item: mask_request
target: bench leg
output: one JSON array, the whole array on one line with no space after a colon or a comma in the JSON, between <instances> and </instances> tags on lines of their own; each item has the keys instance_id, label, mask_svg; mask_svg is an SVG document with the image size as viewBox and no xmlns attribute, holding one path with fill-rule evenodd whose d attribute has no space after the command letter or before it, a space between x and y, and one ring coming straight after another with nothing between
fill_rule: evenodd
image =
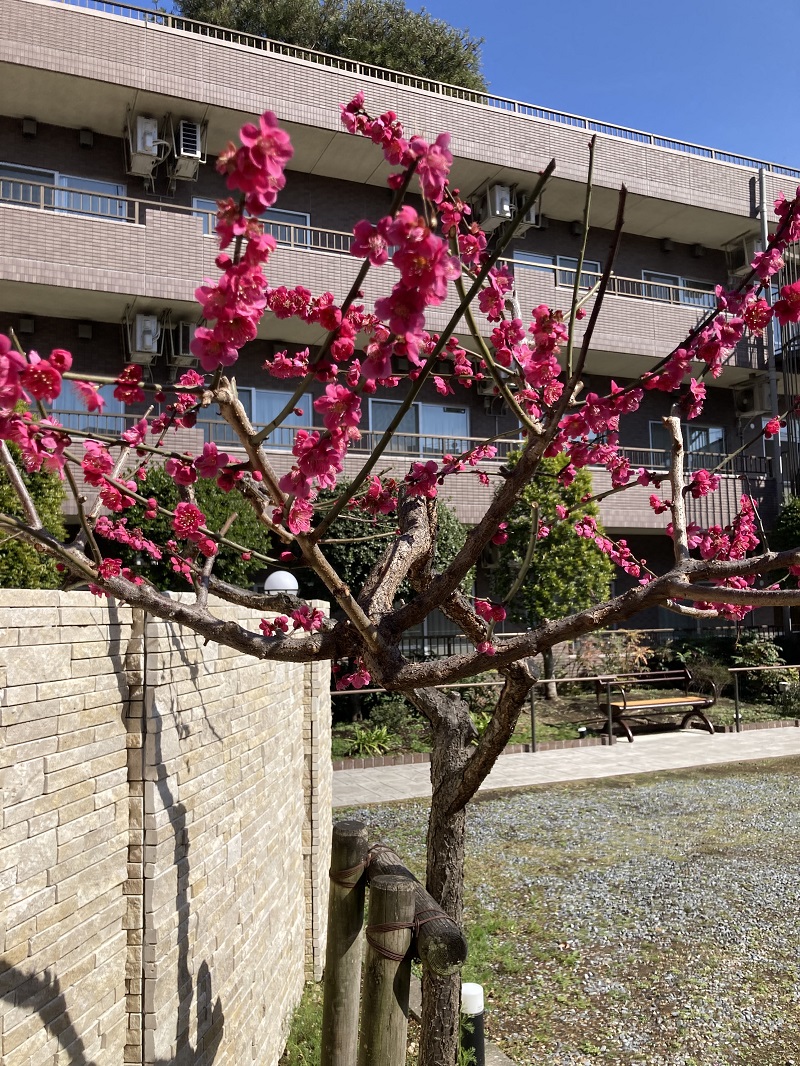
<instances>
[{"instance_id":1,"label":"bench leg","mask_svg":"<svg viewBox=\"0 0 800 1066\"><path fill-rule=\"evenodd\" d=\"M707 716L700 710L692 710L683 716L680 728L685 728L692 718L696 717L701 720L706 730L712 735L714 735L715 730L713 725Z\"/></svg>"},{"instance_id":2,"label":"bench leg","mask_svg":"<svg viewBox=\"0 0 800 1066\"><path fill-rule=\"evenodd\" d=\"M633 743L634 737L631 730L628 725L621 716L619 716L614 718L614 722L619 725L630 743Z\"/></svg>"}]
</instances>

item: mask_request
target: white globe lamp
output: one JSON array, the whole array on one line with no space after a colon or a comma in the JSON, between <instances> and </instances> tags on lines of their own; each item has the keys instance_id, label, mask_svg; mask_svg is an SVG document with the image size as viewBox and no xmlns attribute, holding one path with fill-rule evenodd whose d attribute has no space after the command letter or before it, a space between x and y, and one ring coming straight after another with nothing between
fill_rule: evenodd
<instances>
[{"instance_id":1,"label":"white globe lamp","mask_svg":"<svg viewBox=\"0 0 800 1066\"><path fill-rule=\"evenodd\" d=\"M264 593L287 593L297 595L299 587L298 582L294 575L286 571L276 571L267 576L264 586Z\"/></svg>"}]
</instances>

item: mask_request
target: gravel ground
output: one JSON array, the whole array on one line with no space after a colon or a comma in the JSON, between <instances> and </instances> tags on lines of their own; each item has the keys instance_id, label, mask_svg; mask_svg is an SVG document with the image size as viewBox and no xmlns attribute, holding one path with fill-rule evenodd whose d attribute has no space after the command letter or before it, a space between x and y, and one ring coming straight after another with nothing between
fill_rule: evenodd
<instances>
[{"instance_id":1,"label":"gravel ground","mask_svg":"<svg viewBox=\"0 0 800 1066\"><path fill-rule=\"evenodd\" d=\"M487 1034L520 1066L795 1066L800 1066L800 980L797 921L800 896L800 760L795 759L540 788L476 802L468 814L467 913L472 955L464 979L481 979L487 991ZM416 802L348 812L370 824L372 836L393 844L419 874L424 861L425 804Z\"/></svg>"}]
</instances>

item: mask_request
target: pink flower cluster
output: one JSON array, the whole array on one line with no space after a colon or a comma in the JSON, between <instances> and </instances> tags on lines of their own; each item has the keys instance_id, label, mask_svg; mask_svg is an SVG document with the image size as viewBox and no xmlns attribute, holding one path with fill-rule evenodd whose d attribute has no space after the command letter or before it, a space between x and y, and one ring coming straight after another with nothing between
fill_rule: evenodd
<instances>
[{"instance_id":1,"label":"pink flower cluster","mask_svg":"<svg viewBox=\"0 0 800 1066\"><path fill-rule=\"evenodd\" d=\"M431 145L418 135L406 141L402 125L393 111L388 111L375 118L370 118L364 107L365 100L363 92L359 92L347 105L340 105L341 119L348 132L365 136L381 147L388 164L407 168L416 164L416 171L424 198L434 204L442 203L448 183L448 177L453 158L449 150L450 134L441 133ZM402 174L394 177L402 179Z\"/></svg>"},{"instance_id":2,"label":"pink flower cluster","mask_svg":"<svg viewBox=\"0 0 800 1066\"><path fill-rule=\"evenodd\" d=\"M206 519L202 511L194 504L184 501L177 504L172 523L172 527L178 537L193 542L204 556L209 557L216 555L218 551L218 546L214 538L203 532Z\"/></svg>"},{"instance_id":3,"label":"pink flower cluster","mask_svg":"<svg viewBox=\"0 0 800 1066\"><path fill-rule=\"evenodd\" d=\"M280 129L273 112L266 112L260 117L258 126L248 123L240 129L240 148L230 144L217 159L217 169L226 176L228 188L243 192L244 204L230 200L220 201L217 228L221 249L216 262L223 275L216 284L208 281L196 290L196 295L203 308L204 318L214 323L213 327L198 327L190 348L207 372L235 363L240 348L256 336L258 324L266 306L266 282L261 269L277 245L256 219L274 203L285 182L284 170L293 152L288 135ZM233 260L224 250L235 236L244 246L244 252ZM244 208L255 218L245 218Z\"/></svg>"},{"instance_id":4,"label":"pink flower cluster","mask_svg":"<svg viewBox=\"0 0 800 1066\"><path fill-rule=\"evenodd\" d=\"M474 604L476 613L483 619L488 622L502 622L506 617L506 611L504 607L486 600L476 599Z\"/></svg>"},{"instance_id":5,"label":"pink flower cluster","mask_svg":"<svg viewBox=\"0 0 800 1066\"><path fill-rule=\"evenodd\" d=\"M136 552L145 552L155 560L161 560L162 552L154 542L146 538L138 526L132 530L127 529L127 519L123 518L114 522L106 516L100 516L97 520L95 526L95 532L104 538L124 544Z\"/></svg>"}]
</instances>

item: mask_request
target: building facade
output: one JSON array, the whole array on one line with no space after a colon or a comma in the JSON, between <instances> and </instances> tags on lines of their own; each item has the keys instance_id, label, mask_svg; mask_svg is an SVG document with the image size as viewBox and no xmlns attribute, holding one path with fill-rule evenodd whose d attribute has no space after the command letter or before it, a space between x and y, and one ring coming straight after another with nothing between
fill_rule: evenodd
<instances>
[{"instance_id":1,"label":"building facade","mask_svg":"<svg viewBox=\"0 0 800 1066\"><path fill-rule=\"evenodd\" d=\"M0 45L4 90L0 113L0 329L14 328L27 348L68 347L79 370L116 374L126 358L143 363L155 381L167 381L190 362L191 331L200 322L193 292L201 278L215 276L214 201L227 192L213 160L252 115L271 108L291 135L295 151L284 192L265 218L279 245L269 264L270 282L344 296L360 265L348 252L353 226L361 217L378 218L388 210L387 167L371 142L348 135L340 124L339 105L363 89L371 113L394 109L408 130L433 140L441 130L452 133L452 185L482 213L533 187L537 174L553 156L558 167L533 217L507 250L523 315L539 304L568 308L575 276L590 134L598 139L592 219L582 284L592 285L606 256L621 182L629 188L624 236L587 364L586 386L602 394L610 381L632 380L670 351L714 304L714 285L742 273L758 246L760 201L794 189L800 171L491 96L486 96L141 9L100 2L79 5L48 0L0 0L5 36ZM745 442L774 406L765 344L739 349L710 390L706 410L687 438L690 463L710 468ZM429 384L407 417L390 458L402 474L411 459L464 450L468 440L517 430L500 397L460 390L444 399ZM316 346L324 336L318 327L267 316L236 368L237 384L255 422L267 422L283 405L289 391L260 368L275 351ZM740 454L716 495L693 503L692 518L705 525L728 522L744 489L756 498L769 525L783 490L777 459L761 443ZM650 489L637 487L602 502L602 519L610 534L623 537L656 568L671 552L661 521L646 504ZM669 397L652 393L622 427L622 444L635 466L666 470L667 444L661 418L668 413ZM347 459L351 474L403 399L402 387L388 398L372 399L362 446ZM477 521L492 490L453 478L446 492L462 521ZM196 450L204 439L230 446L228 426L209 417L181 434L176 447ZM99 426L113 433L137 415L110 398ZM70 390L56 402L60 419L76 429L87 422ZM290 467L289 430L276 431L269 443L279 473ZM453 304L429 310L427 329L443 328ZM367 302L388 286L373 269L363 291ZM312 391L294 424L313 423ZM653 614L646 624L674 626L674 618ZM595 492L610 486L607 472L596 471Z\"/></svg>"}]
</instances>

